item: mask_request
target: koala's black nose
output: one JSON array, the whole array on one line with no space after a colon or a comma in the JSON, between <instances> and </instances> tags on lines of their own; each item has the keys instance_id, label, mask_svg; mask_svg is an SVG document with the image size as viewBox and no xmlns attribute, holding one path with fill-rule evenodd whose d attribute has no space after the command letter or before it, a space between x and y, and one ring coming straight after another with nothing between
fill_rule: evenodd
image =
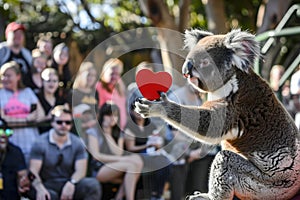
<instances>
[{"instance_id":1,"label":"koala's black nose","mask_svg":"<svg viewBox=\"0 0 300 200\"><path fill-rule=\"evenodd\" d=\"M192 70L194 66L193 62L192 60L188 60L184 62L182 69L182 73L185 78L190 77L192 77Z\"/></svg>"}]
</instances>

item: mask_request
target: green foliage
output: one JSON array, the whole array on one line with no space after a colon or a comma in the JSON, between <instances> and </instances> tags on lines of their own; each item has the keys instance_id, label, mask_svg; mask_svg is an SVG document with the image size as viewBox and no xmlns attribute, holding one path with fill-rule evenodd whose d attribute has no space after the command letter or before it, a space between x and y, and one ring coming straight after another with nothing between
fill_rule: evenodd
<instances>
[{"instance_id":1,"label":"green foliage","mask_svg":"<svg viewBox=\"0 0 300 200\"><path fill-rule=\"evenodd\" d=\"M73 39L78 41L80 48L85 50L91 48L93 44L99 43L113 33L119 32L139 27L151 26L151 22L142 12L140 6L139 1L135 0L84 0L80 1L64 0L30 0L26 1L12 0L0 1L0 18L6 20L6 24L10 21L16 20L25 24L32 36L29 41L33 44L40 33L49 33L59 40L64 40L67 35ZM255 25L256 14L261 0L247 0L242 2L238 0L224 0L228 21L227 27L233 27L238 26L246 29L255 30ZM190 26L206 29L207 24L204 4L199 0L191 0L190 11ZM169 7L169 11L174 18L178 20L179 10L179 4L180 0L164 0ZM29 43L28 46L31 47L34 45Z\"/></svg>"},{"instance_id":2,"label":"green foliage","mask_svg":"<svg viewBox=\"0 0 300 200\"><path fill-rule=\"evenodd\" d=\"M259 6L260 6L261 2L261 0L249 0L241 2L240 0L224 0L226 14L227 16L227 24L226 24L229 29L232 28L240 28L249 30L253 32L256 30L256 18Z\"/></svg>"},{"instance_id":3,"label":"green foliage","mask_svg":"<svg viewBox=\"0 0 300 200\"><path fill-rule=\"evenodd\" d=\"M204 29L207 27L207 22L205 14L205 8L201 1L197 0L192 0L191 2L190 11L191 15L190 16L190 25L191 27L195 27L199 28Z\"/></svg>"}]
</instances>

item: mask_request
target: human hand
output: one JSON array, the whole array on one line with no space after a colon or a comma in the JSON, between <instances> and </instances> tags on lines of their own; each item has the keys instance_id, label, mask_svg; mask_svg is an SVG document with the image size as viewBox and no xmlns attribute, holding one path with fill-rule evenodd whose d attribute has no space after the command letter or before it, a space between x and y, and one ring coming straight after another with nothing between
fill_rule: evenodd
<instances>
[{"instance_id":1,"label":"human hand","mask_svg":"<svg viewBox=\"0 0 300 200\"><path fill-rule=\"evenodd\" d=\"M19 181L18 188L19 193L25 193L30 190L30 181L27 176L22 176Z\"/></svg>"},{"instance_id":2,"label":"human hand","mask_svg":"<svg viewBox=\"0 0 300 200\"><path fill-rule=\"evenodd\" d=\"M63 200L72 200L73 198L73 197L75 190L75 185L68 181L64 186L62 190L61 197L60 199Z\"/></svg>"},{"instance_id":3,"label":"human hand","mask_svg":"<svg viewBox=\"0 0 300 200\"><path fill-rule=\"evenodd\" d=\"M36 196L36 200L51 200L51 198L50 194L45 187L40 188L42 189L36 190L37 191Z\"/></svg>"}]
</instances>

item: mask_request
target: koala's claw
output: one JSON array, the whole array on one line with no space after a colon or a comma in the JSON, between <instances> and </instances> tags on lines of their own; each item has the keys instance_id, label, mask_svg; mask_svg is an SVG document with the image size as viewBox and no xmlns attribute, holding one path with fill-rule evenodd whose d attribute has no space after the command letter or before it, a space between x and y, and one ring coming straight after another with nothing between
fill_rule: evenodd
<instances>
[{"instance_id":1,"label":"koala's claw","mask_svg":"<svg viewBox=\"0 0 300 200\"><path fill-rule=\"evenodd\" d=\"M163 97L163 99L167 98L167 94L164 92L159 92L159 93L162 99Z\"/></svg>"},{"instance_id":2,"label":"koala's claw","mask_svg":"<svg viewBox=\"0 0 300 200\"><path fill-rule=\"evenodd\" d=\"M138 98L134 103L134 111L140 114L143 118L147 118L149 114L149 101L144 98Z\"/></svg>"},{"instance_id":3,"label":"koala's claw","mask_svg":"<svg viewBox=\"0 0 300 200\"><path fill-rule=\"evenodd\" d=\"M144 98L137 98L134 104L134 111L138 113L144 118L158 116L162 113L161 112L163 109L162 102L163 104L164 100L167 100L166 94L164 93L162 93L162 97L158 100L154 101L150 101Z\"/></svg>"},{"instance_id":4,"label":"koala's claw","mask_svg":"<svg viewBox=\"0 0 300 200\"><path fill-rule=\"evenodd\" d=\"M137 101L138 102L141 104L148 105L149 105L153 102L151 101L150 101L145 98L138 98Z\"/></svg>"}]
</instances>

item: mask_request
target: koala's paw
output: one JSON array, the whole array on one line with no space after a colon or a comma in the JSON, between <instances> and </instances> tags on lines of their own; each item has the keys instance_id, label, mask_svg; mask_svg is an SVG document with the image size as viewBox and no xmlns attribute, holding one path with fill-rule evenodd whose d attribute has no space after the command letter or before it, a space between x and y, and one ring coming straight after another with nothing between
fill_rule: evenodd
<instances>
[{"instance_id":1,"label":"koala's paw","mask_svg":"<svg viewBox=\"0 0 300 200\"><path fill-rule=\"evenodd\" d=\"M163 115L164 111L164 103L165 105L168 101L165 93L162 93L160 99L155 101L150 101L144 98L139 98L135 101L134 106L135 106L134 111L140 114L143 118L154 117L158 117Z\"/></svg>"}]
</instances>

